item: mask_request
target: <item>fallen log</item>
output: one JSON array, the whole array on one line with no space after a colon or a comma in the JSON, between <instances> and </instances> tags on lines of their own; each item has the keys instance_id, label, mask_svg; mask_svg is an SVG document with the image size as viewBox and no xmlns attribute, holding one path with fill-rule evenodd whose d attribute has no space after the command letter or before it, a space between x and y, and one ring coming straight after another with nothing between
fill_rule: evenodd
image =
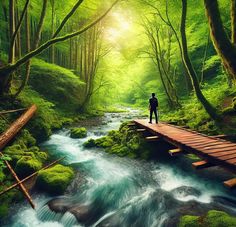
<instances>
[{"instance_id":1,"label":"fallen log","mask_svg":"<svg viewBox=\"0 0 236 227\"><path fill-rule=\"evenodd\" d=\"M66 156L63 157L58 159L48 165L37 171L28 176L16 183L5 189L1 192L0 191L0 196L5 193L16 187L21 184L30 179L36 175L37 175L39 171L50 168L50 167L54 165L65 158Z\"/></svg>"},{"instance_id":2,"label":"fallen log","mask_svg":"<svg viewBox=\"0 0 236 227\"><path fill-rule=\"evenodd\" d=\"M36 105L33 105L28 109L13 123L10 126L5 132L0 135L0 150L2 150L17 134L22 128L32 117L35 113L37 109Z\"/></svg>"},{"instance_id":3,"label":"fallen log","mask_svg":"<svg viewBox=\"0 0 236 227\"><path fill-rule=\"evenodd\" d=\"M10 126L5 132L0 135L0 150L2 150L17 134L22 128L32 117L36 111L37 109L36 105L33 105L28 109L14 122L10 125ZM19 186L20 189L34 210L35 206L32 199L24 185L20 182L20 180L15 172L11 166L8 161L5 160L4 162L17 182ZM4 156L3 155L0 151L0 156Z\"/></svg>"}]
</instances>

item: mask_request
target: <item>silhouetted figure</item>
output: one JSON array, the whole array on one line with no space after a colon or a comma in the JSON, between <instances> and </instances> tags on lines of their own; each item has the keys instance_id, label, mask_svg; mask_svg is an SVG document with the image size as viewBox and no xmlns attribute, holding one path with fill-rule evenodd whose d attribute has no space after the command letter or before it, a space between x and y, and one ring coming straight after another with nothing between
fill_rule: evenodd
<instances>
[{"instance_id":1,"label":"silhouetted figure","mask_svg":"<svg viewBox=\"0 0 236 227\"><path fill-rule=\"evenodd\" d=\"M154 111L156 123L158 123L157 113L158 101L156 97L155 98L155 93L152 93L152 98L149 99L149 105L150 115L150 119L149 123L152 123L152 117Z\"/></svg>"}]
</instances>

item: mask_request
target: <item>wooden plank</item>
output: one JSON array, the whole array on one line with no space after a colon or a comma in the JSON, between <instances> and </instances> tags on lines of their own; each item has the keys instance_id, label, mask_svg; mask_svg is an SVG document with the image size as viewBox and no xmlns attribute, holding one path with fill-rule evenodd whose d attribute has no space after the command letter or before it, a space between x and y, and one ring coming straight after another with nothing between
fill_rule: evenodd
<instances>
[{"instance_id":1,"label":"wooden plank","mask_svg":"<svg viewBox=\"0 0 236 227\"><path fill-rule=\"evenodd\" d=\"M211 155L214 154L220 153L223 152L235 151L236 149L231 147L227 147L225 148L221 149L223 148L215 148L211 150L206 151L208 152L202 150L202 152L205 152Z\"/></svg>"},{"instance_id":2,"label":"wooden plank","mask_svg":"<svg viewBox=\"0 0 236 227\"><path fill-rule=\"evenodd\" d=\"M175 156L179 155L183 153L182 150L183 149L177 148L176 149L172 149L167 152L172 156Z\"/></svg>"},{"instance_id":3,"label":"wooden plank","mask_svg":"<svg viewBox=\"0 0 236 227\"><path fill-rule=\"evenodd\" d=\"M232 164L236 164L236 158L232 158L234 159L227 160L226 162Z\"/></svg>"},{"instance_id":4,"label":"wooden plank","mask_svg":"<svg viewBox=\"0 0 236 227\"><path fill-rule=\"evenodd\" d=\"M227 148L231 148L234 149L232 148L236 149L236 145L232 143L228 144L215 145L214 147L208 147L210 148L206 147L203 149L201 150L206 151L210 149L220 148L223 149Z\"/></svg>"},{"instance_id":5,"label":"wooden plank","mask_svg":"<svg viewBox=\"0 0 236 227\"><path fill-rule=\"evenodd\" d=\"M218 152L212 153L211 152L211 156L216 157L221 157L229 155L236 153L236 151L234 148L233 150L225 151Z\"/></svg>"},{"instance_id":6,"label":"wooden plank","mask_svg":"<svg viewBox=\"0 0 236 227\"><path fill-rule=\"evenodd\" d=\"M37 109L36 105L33 105L28 109L13 123L10 126L4 133L0 135L0 150L1 150L7 145L10 140L16 136L16 135L21 129L32 117L35 113Z\"/></svg>"},{"instance_id":7,"label":"wooden plank","mask_svg":"<svg viewBox=\"0 0 236 227\"><path fill-rule=\"evenodd\" d=\"M158 136L147 136L149 137L145 137L145 140L148 142L159 141L161 138Z\"/></svg>"},{"instance_id":8,"label":"wooden plank","mask_svg":"<svg viewBox=\"0 0 236 227\"><path fill-rule=\"evenodd\" d=\"M214 166L214 164L212 164L204 160L200 161L199 161L192 163L192 165L195 169L199 169L208 168Z\"/></svg>"},{"instance_id":9,"label":"wooden plank","mask_svg":"<svg viewBox=\"0 0 236 227\"><path fill-rule=\"evenodd\" d=\"M233 178L229 180L223 182L225 186L231 189L235 187L236 187L236 178Z\"/></svg>"},{"instance_id":10,"label":"wooden plank","mask_svg":"<svg viewBox=\"0 0 236 227\"><path fill-rule=\"evenodd\" d=\"M220 135L211 136L209 137L216 138L220 138L218 139L226 138L228 136L224 134L222 134Z\"/></svg>"},{"instance_id":11,"label":"wooden plank","mask_svg":"<svg viewBox=\"0 0 236 227\"><path fill-rule=\"evenodd\" d=\"M218 157L218 159L223 160L227 160L231 159L236 158L236 151L235 153L226 155L224 156Z\"/></svg>"},{"instance_id":12,"label":"wooden plank","mask_svg":"<svg viewBox=\"0 0 236 227\"><path fill-rule=\"evenodd\" d=\"M137 132L145 132L147 130L145 129L136 129Z\"/></svg>"},{"instance_id":13,"label":"wooden plank","mask_svg":"<svg viewBox=\"0 0 236 227\"><path fill-rule=\"evenodd\" d=\"M1 192L0 191L0 196L8 191L9 191L14 188L18 186L18 185L23 183L28 180L37 175L39 171L52 167L54 165L65 158L66 156L63 157L58 159L46 166L30 175L16 183L5 189Z\"/></svg>"},{"instance_id":14,"label":"wooden plank","mask_svg":"<svg viewBox=\"0 0 236 227\"><path fill-rule=\"evenodd\" d=\"M220 145L225 143L215 141L213 142L209 142L199 143L191 144L191 146L198 149L211 147L215 147L216 145Z\"/></svg>"}]
</instances>

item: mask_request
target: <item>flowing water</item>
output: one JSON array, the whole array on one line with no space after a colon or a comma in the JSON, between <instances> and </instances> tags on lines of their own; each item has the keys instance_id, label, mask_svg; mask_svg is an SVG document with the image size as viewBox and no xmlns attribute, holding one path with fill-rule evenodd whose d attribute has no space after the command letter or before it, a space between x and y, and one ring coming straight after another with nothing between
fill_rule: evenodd
<instances>
[{"instance_id":1,"label":"flowing water","mask_svg":"<svg viewBox=\"0 0 236 227\"><path fill-rule=\"evenodd\" d=\"M192 170L190 161L184 157L178 158L172 158L168 157L150 161L137 160L109 155L98 149L86 149L81 145L89 138L98 138L103 135L109 130L118 128L122 120L126 118L132 118L139 113L135 111L129 111L131 112L119 114L106 114L98 125L88 127L89 133L87 139L73 139L69 137L69 131L65 129L53 134L49 140L42 145L42 148L46 149L56 157L67 156L66 162L74 166L78 172L74 180L69 187L65 195L57 197L51 197L43 194L35 193L32 195L37 206L36 210L31 209L27 203L21 204L12 209L12 218L2 226L25 227L32 227L37 226L41 227L78 226L122 226L126 227L135 226L145 227L158 226L176 226L179 216L186 214L204 214L207 210L212 209L224 210L232 214L236 215L235 203L236 197L234 193L226 190L222 187L221 180L225 178L225 172L215 168L211 168L207 170L196 171Z\"/></svg>"}]
</instances>

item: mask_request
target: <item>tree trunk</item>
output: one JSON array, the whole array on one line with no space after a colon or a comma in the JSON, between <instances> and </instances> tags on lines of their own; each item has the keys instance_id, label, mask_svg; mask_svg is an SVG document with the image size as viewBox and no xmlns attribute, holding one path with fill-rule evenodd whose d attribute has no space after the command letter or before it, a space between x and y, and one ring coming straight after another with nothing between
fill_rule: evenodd
<instances>
[{"instance_id":1,"label":"tree trunk","mask_svg":"<svg viewBox=\"0 0 236 227\"><path fill-rule=\"evenodd\" d=\"M15 31L15 0L9 0L9 35L10 39L12 39ZM13 62L14 64L15 58L15 41L11 47L10 45L8 59L8 63L12 64Z\"/></svg>"},{"instance_id":2,"label":"tree trunk","mask_svg":"<svg viewBox=\"0 0 236 227\"><path fill-rule=\"evenodd\" d=\"M231 0L231 33L232 31L231 37L232 37L231 39L233 44L236 45L236 0Z\"/></svg>"},{"instance_id":3,"label":"tree trunk","mask_svg":"<svg viewBox=\"0 0 236 227\"><path fill-rule=\"evenodd\" d=\"M191 81L195 91L196 95L198 99L201 103L205 109L212 119L217 120L219 119L219 117L216 113L216 109L210 104L203 94L200 88L197 76L192 64L192 63L189 57L187 43L185 28L186 23L187 9L187 0L182 0L182 9L181 24L180 33L181 31L182 48L184 64L185 64L186 68L188 71L189 76L191 77Z\"/></svg>"},{"instance_id":4,"label":"tree trunk","mask_svg":"<svg viewBox=\"0 0 236 227\"><path fill-rule=\"evenodd\" d=\"M208 20L210 26L211 36L214 46L219 56L220 56L224 66L226 70L229 74L233 81L236 82L236 48L230 41L224 29L224 27L221 19L217 0L204 0L205 7ZM232 21L232 28L234 31L231 32L235 34L235 11L231 13ZM235 9L235 2L236 1L232 0L232 10ZM235 35L232 35L233 39L235 39Z\"/></svg>"}]
</instances>

